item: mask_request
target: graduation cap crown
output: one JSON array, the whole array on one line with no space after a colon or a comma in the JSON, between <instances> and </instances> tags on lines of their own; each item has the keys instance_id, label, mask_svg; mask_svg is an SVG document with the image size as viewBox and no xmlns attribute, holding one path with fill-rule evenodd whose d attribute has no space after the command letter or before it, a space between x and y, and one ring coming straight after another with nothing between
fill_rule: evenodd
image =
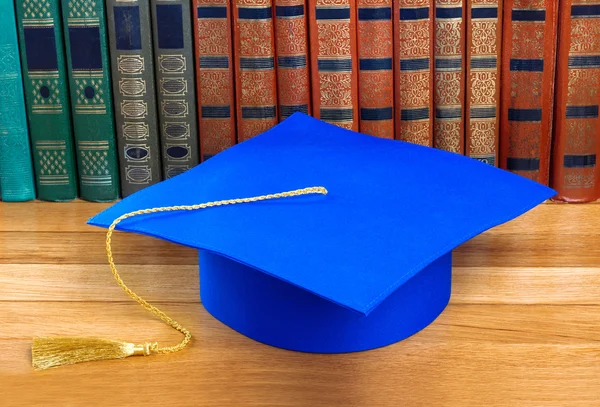
<instances>
[{"instance_id":1,"label":"graduation cap crown","mask_svg":"<svg viewBox=\"0 0 600 407\"><path fill-rule=\"evenodd\" d=\"M287 349L310 352L337 353L371 349L394 343L410 336L429 325L445 309L451 294L451 250L478 234L522 214L555 194L552 189L464 156L398 141L386 140L346 130L297 113L265 133L232 147L181 175L145 189L117 203L91 219L90 224L109 228L107 240L109 263L120 285L140 304L185 335L181 344L163 349L156 344L136 345L115 342L115 351L84 351L94 347L72 338L60 345L55 337L34 340L34 363L40 368L86 360L176 351L186 346L192 336L186 329L130 291L117 274L110 250L110 239L113 229L144 234L198 249L200 254L201 301L209 313L233 329L260 342Z\"/></svg>"}]
</instances>

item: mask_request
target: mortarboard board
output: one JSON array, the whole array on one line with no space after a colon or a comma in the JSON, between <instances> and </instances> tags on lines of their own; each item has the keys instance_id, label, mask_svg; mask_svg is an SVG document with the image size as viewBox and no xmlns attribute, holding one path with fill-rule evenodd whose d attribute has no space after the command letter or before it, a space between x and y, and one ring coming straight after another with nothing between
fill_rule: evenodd
<instances>
[{"instance_id":1,"label":"mortarboard board","mask_svg":"<svg viewBox=\"0 0 600 407\"><path fill-rule=\"evenodd\" d=\"M150 208L168 207L174 211L144 214L122 220L115 229L143 234L199 249L201 301L210 314L239 333L269 345L297 351L331 353L362 351L395 343L424 329L445 309L451 294L452 250L474 236L522 214L555 194L555 190L464 156L398 141L386 140L346 130L298 113L271 129L221 153L181 175L137 192L90 219L89 224L108 228L118 217ZM178 206L266 195L316 186L289 196L195 210L178 210ZM151 354L147 349L131 353Z\"/></svg>"}]
</instances>

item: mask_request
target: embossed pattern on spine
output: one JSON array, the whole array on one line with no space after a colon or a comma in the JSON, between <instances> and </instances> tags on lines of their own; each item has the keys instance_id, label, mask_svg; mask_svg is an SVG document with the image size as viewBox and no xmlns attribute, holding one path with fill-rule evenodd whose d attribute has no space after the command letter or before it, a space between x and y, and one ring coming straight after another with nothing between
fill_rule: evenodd
<instances>
[{"instance_id":1,"label":"embossed pattern on spine","mask_svg":"<svg viewBox=\"0 0 600 407\"><path fill-rule=\"evenodd\" d=\"M25 201L35 199L35 185L31 155L31 150L25 110L25 103L19 53L16 23L13 4L12 0L0 0L0 51L0 195L3 201Z\"/></svg>"},{"instance_id":2,"label":"embossed pattern on spine","mask_svg":"<svg viewBox=\"0 0 600 407\"><path fill-rule=\"evenodd\" d=\"M199 160L199 145L196 116L196 100L194 92L193 41L191 34L190 7L190 0L151 0L155 58L157 95L162 153L163 174L165 179L176 176L198 164ZM174 61L179 61L179 66L166 69L161 62L170 57Z\"/></svg>"},{"instance_id":3,"label":"embossed pattern on spine","mask_svg":"<svg viewBox=\"0 0 600 407\"><path fill-rule=\"evenodd\" d=\"M470 0L467 12L468 19L467 30L467 66L466 129L465 154L480 161L494 166L498 166L499 112L500 88L500 68L502 5L500 0Z\"/></svg>"},{"instance_id":4,"label":"embossed pattern on spine","mask_svg":"<svg viewBox=\"0 0 600 407\"><path fill-rule=\"evenodd\" d=\"M70 93L72 103L73 125L76 146L79 177L80 193L82 198L91 201L111 201L119 198L119 177L110 75L107 44L104 3L100 1L90 0L63 0L63 16L65 28L65 41L67 60L69 69Z\"/></svg>"},{"instance_id":5,"label":"embossed pattern on spine","mask_svg":"<svg viewBox=\"0 0 600 407\"><path fill-rule=\"evenodd\" d=\"M309 27L313 109L313 115L322 120L348 129L359 131L358 103L358 58L356 34L356 5L355 0L309 0L309 12L310 20Z\"/></svg>"},{"instance_id":6,"label":"embossed pattern on spine","mask_svg":"<svg viewBox=\"0 0 600 407\"><path fill-rule=\"evenodd\" d=\"M394 0L394 46L396 81L396 124L395 138L401 140L427 146L433 146L433 66L432 62L433 52L433 0Z\"/></svg>"},{"instance_id":7,"label":"embossed pattern on spine","mask_svg":"<svg viewBox=\"0 0 600 407\"><path fill-rule=\"evenodd\" d=\"M553 0L504 0L504 19L502 55L502 87L500 139L500 167L548 186L549 179L550 151L553 111L554 72L556 51L556 10L557 2Z\"/></svg>"},{"instance_id":8,"label":"embossed pattern on spine","mask_svg":"<svg viewBox=\"0 0 600 407\"><path fill-rule=\"evenodd\" d=\"M155 82L149 5L148 0L107 0L107 15L113 83L113 88L122 191L124 197L146 187L162 180L156 104ZM166 71L178 71L181 67L181 58L167 56L158 60L157 64Z\"/></svg>"},{"instance_id":9,"label":"embossed pattern on spine","mask_svg":"<svg viewBox=\"0 0 600 407\"><path fill-rule=\"evenodd\" d=\"M231 0L194 0L194 4L196 20L194 25L196 61L197 102L200 133L200 151L203 161L236 144L236 131L234 81L234 70L232 56Z\"/></svg>"},{"instance_id":10,"label":"embossed pattern on spine","mask_svg":"<svg viewBox=\"0 0 600 407\"><path fill-rule=\"evenodd\" d=\"M435 0L435 7L434 83L435 87L434 104L435 109L434 130L434 147L447 151L464 154L464 89L465 85L464 62L464 46L465 36L464 13L465 8L462 0Z\"/></svg>"},{"instance_id":11,"label":"embossed pattern on spine","mask_svg":"<svg viewBox=\"0 0 600 407\"><path fill-rule=\"evenodd\" d=\"M78 191L72 133L70 107L62 30L62 25L59 0L20 0L16 2L20 49L28 118L36 180L37 195L40 200L63 201L76 199Z\"/></svg>"},{"instance_id":12,"label":"embossed pattern on spine","mask_svg":"<svg viewBox=\"0 0 600 407\"><path fill-rule=\"evenodd\" d=\"M275 13L275 29L277 64L277 80L279 115L279 119L283 120L295 112L301 112L307 114L312 114L308 50L308 32L305 0L274 0Z\"/></svg>"},{"instance_id":13,"label":"embossed pattern on spine","mask_svg":"<svg viewBox=\"0 0 600 407\"><path fill-rule=\"evenodd\" d=\"M235 55L238 142L244 141L267 130L277 124L278 120L277 105L277 89L275 63L274 31L271 0L235 0L234 21L234 35Z\"/></svg>"},{"instance_id":14,"label":"embossed pattern on spine","mask_svg":"<svg viewBox=\"0 0 600 407\"><path fill-rule=\"evenodd\" d=\"M394 85L393 62L393 47L392 0L357 0L358 19L357 24L358 41L357 50L359 61L359 90L360 132L389 139L394 139Z\"/></svg>"},{"instance_id":15,"label":"embossed pattern on spine","mask_svg":"<svg viewBox=\"0 0 600 407\"><path fill-rule=\"evenodd\" d=\"M597 164L597 158L600 153L600 120L599 116L600 92L600 0L562 0L559 4L559 42L555 101L556 105L552 174L552 187L558 191L557 200L572 202L586 202L600 199L600 168Z\"/></svg>"}]
</instances>

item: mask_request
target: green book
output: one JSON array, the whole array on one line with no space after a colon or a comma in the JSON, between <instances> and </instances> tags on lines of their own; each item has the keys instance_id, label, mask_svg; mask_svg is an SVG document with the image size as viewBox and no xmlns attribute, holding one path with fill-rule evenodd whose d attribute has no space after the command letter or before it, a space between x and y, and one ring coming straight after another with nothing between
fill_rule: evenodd
<instances>
[{"instance_id":1,"label":"green book","mask_svg":"<svg viewBox=\"0 0 600 407\"><path fill-rule=\"evenodd\" d=\"M70 105L68 90L59 0L20 0L16 2L20 49L25 90L27 111L38 197L43 200L64 201L75 199L78 191L71 122Z\"/></svg>"},{"instance_id":2,"label":"green book","mask_svg":"<svg viewBox=\"0 0 600 407\"><path fill-rule=\"evenodd\" d=\"M30 144L28 131L22 78L17 35L14 5L13 0L0 0L0 61L0 184L1 188L0 195L3 201L25 201L35 199L35 188Z\"/></svg>"},{"instance_id":3,"label":"green book","mask_svg":"<svg viewBox=\"0 0 600 407\"><path fill-rule=\"evenodd\" d=\"M104 2L95 0L62 0L66 51L72 107L73 125L77 153L80 193L81 198L91 201L113 201L119 197L119 178L109 60L108 55Z\"/></svg>"}]
</instances>

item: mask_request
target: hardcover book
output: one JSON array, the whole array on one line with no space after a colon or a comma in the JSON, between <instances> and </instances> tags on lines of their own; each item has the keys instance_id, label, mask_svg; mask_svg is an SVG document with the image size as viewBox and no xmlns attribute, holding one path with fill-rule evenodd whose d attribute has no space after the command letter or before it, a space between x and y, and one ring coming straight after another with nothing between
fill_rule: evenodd
<instances>
[{"instance_id":1,"label":"hardcover book","mask_svg":"<svg viewBox=\"0 0 600 407\"><path fill-rule=\"evenodd\" d=\"M275 63L274 31L271 0L235 0L234 20L234 49L236 80L236 89L238 141L242 142L271 128L278 122L277 101L277 89Z\"/></svg>"},{"instance_id":2,"label":"hardcover book","mask_svg":"<svg viewBox=\"0 0 600 407\"><path fill-rule=\"evenodd\" d=\"M107 0L107 17L109 37L116 125L122 193L124 197L162 180L156 101L149 0ZM164 58L158 62L165 70L176 70L181 68L181 60L177 58Z\"/></svg>"},{"instance_id":3,"label":"hardcover book","mask_svg":"<svg viewBox=\"0 0 600 407\"><path fill-rule=\"evenodd\" d=\"M498 165L500 83L500 63L502 34L502 0L472 0L468 3L467 18L467 50L466 117L465 154L480 161L494 166Z\"/></svg>"},{"instance_id":4,"label":"hardcover book","mask_svg":"<svg viewBox=\"0 0 600 407\"><path fill-rule=\"evenodd\" d=\"M4 27L0 31L0 195L3 201L26 201L35 199L35 184L31 154L31 150L25 110L25 104L14 7L12 0L0 0L0 26Z\"/></svg>"},{"instance_id":5,"label":"hardcover book","mask_svg":"<svg viewBox=\"0 0 600 407\"><path fill-rule=\"evenodd\" d=\"M428 146L433 146L433 66L432 62L433 52L433 0L394 0L394 15L395 25L394 30L395 62L396 109L395 138L417 144Z\"/></svg>"},{"instance_id":6,"label":"hardcover book","mask_svg":"<svg viewBox=\"0 0 600 407\"><path fill-rule=\"evenodd\" d=\"M359 94L360 132L380 137L394 139L394 85L393 62L393 45L392 0L357 0L358 19L357 24L358 40L357 49L359 61Z\"/></svg>"},{"instance_id":7,"label":"hardcover book","mask_svg":"<svg viewBox=\"0 0 600 407\"><path fill-rule=\"evenodd\" d=\"M309 27L313 109L313 115L322 120L347 129L359 131L358 70L358 60L356 30L356 5L355 0L308 0L310 21Z\"/></svg>"},{"instance_id":8,"label":"hardcover book","mask_svg":"<svg viewBox=\"0 0 600 407\"><path fill-rule=\"evenodd\" d=\"M435 7L434 84L435 88L434 99L435 114L434 125L433 143L434 147L447 151L464 154L464 127L465 67L464 63L465 33L464 15L465 9L463 0L435 0Z\"/></svg>"},{"instance_id":9,"label":"hardcover book","mask_svg":"<svg viewBox=\"0 0 600 407\"><path fill-rule=\"evenodd\" d=\"M190 0L151 0L157 96L162 154L163 175L166 180L186 171L199 163L199 142L196 117L196 102L194 77L193 44L190 10ZM172 60L169 64L165 65L164 60Z\"/></svg>"},{"instance_id":10,"label":"hardcover book","mask_svg":"<svg viewBox=\"0 0 600 407\"><path fill-rule=\"evenodd\" d=\"M305 0L274 0L275 14L275 31L277 63L277 79L279 119L284 120L295 112L301 112L307 114L312 114L311 103L310 79L308 61L308 29Z\"/></svg>"},{"instance_id":11,"label":"hardcover book","mask_svg":"<svg viewBox=\"0 0 600 407\"><path fill-rule=\"evenodd\" d=\"M559 193L554 199L569 202L589 202L600 198L600 168L597 164L597 158L600 151L600 121L599 116L600 92L600 1L572 0L561 0L559 4L559 41L556 82L555 105L556 103L551 185Z\"/></svg>"},{"instance_id":12,"label":"hardcover book","mask_svg":"<svg viewBox=\"0 0 600 407\"><path fill-rule=\"evenodd\" d=\"M196 76L198 116L202 161L236 144L236 130L234 84L234 70L232 56L232 39L231 6L230 0L194 0L195 14L196 18L194 26L196 65Z\"/></svg>"},{"instance_id":13,"label":"hardcover book","mask_svg":"<svg viewBox=\"0 0 600 407\"><path fill-rule=\"evenodd\" d=\"M557 2L553 0L532 1L528 0L505 0L502 57L502 74L500 144L500 167L548 186L550 163L550 148L552 128L557 24Z\"/></svg>"},{"instance_id":14,"label":"hardcover book","mask_svg":"<svg viewBox=\"0 0 600 407\"><path fill-rule=\"evenodd\" d=\"M119 177L115 135L113 105L107 44L104 2L91 0L70 0L62 2L65 28L65 43L70 86L74 135L76 145L80 192L81 198L91 201L113 201L119 197Z\"/></svg>"},{"instance_id":15,"label":"hardcover book","mask_svg":"<svg viewBox=\"0 0 600 407\"><path fill-rule=\"evenodd\" d=\"M76 198L78 193L77 180L66 69L61 16L59 0L22 0L16 2L22 70L25 89L27 112L36 180L37 195L39 199L53 201L68 201Z\"/></svg>"}]
</instances>

